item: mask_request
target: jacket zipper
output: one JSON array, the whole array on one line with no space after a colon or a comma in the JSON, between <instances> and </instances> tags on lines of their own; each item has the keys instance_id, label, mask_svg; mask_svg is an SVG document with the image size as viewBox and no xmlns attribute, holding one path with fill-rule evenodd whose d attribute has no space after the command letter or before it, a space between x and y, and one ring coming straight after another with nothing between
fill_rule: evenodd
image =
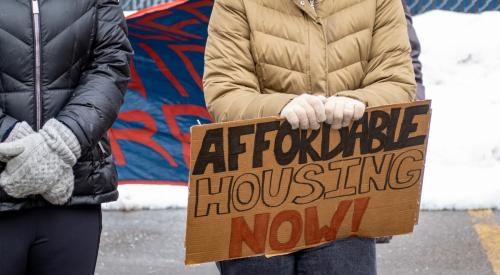
<instances>
[{"instance_id":1,"label":"jacket zipper","mask_svg":"<svg viewBox=\"0 0 500 275\"><path fill-rule=\"evenodd\" d=\"M34 29L35 51L35 86L36 108L36 131L40 130L41 126L41 118L42 114L41 113L41 54L40 35L39 0L32 0L33 27Z\"/></svg>"},{"instance_id":2,"label":"jacket zipper","mask_svg":"<svg viewBox=\"0 0 500 275\"><path fill-rule=\"evenodd\" d=\"M104 146L103 146L101 141L98 141L98 145L100 149L103 156L107 155L106 154L106 150L104 148Z\"/></svg>"},{"instance_id":3,"label":"jacket zipper","mask_svg":"<svg viewBox=\"0 0 500 275\"><path fill-rule=\"evenodd\" d=\"M326 66L325 73L325 92L324 90L326 97L331 96L331 94L329 94L329 81L328 83L329 67L328 48L328 44L326 31L325 26L326 25L321 22L320 22L322 29L322 33L324 42L325 56L325 68Z\"/></svg>"}]
</instances>

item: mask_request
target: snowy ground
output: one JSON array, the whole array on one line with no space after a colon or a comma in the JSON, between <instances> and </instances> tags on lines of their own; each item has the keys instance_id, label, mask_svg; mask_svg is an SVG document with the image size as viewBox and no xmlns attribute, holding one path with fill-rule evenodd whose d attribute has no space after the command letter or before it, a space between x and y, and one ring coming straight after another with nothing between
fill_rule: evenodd
<instances>
[{"instance_id":1,"label":"snowy ground","mask_svg":"<svg viewBox=\"0 0 500 275\"><path fill-rule=\"evenodd\" d=\"M422 200L422 209L449 209L500 208L500 90L498 82L500 75L500 37L497 32L500 25L500 12L490 12L479 15L462 14L442 11L435 11L414 17L414 23L422 45L422 54L421 59L424 66L424 79L427 91L427 97L433 100L433 113ZM140 186L126 185L120 187L120 201L104 206L108 209L159 209L173 207L185 207L187 202L187 188L167 186Z\"/></svg>"},{"instance_id":2,"label":"snowy ground","mask_svg":"<svg viewBox=\"0 0 500 275\"><path fill-rule=\"evenodd\" d=\"M422 62L424 66L424 74L427 96L433 100L433 113L422 199L422 208L427 209L435 209L500 208L500 92L498 81L500 74L500 36L496 35L500 21L500 12L490 12L479 15L471 15L439 11L435 11L415 17L414 23L422 44Z\"/></svg>"}]
</instances>

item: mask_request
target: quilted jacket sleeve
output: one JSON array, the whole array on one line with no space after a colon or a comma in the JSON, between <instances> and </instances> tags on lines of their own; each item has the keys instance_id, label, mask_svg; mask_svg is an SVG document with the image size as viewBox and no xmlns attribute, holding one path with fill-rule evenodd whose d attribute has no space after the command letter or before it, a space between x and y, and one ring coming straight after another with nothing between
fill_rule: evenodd
<instances>
[{"instance_id":1,"label":"quilted jacket sleeve","mask_svg":"<svg viewBox=\"0 0 500 275\"><path fill-rule=\"evenodd\" d=\"M0 142L3 142L8 136L15 125L18 121L12 117L8 115L0 108Z\"/></svg>"},{"instance_id":2,"label":"quilted jacket sleeve","mask_svg":"<svg viewBox=\"0 0 500 275\"><path fill-rule=\"evenodd\" d=\"M377 6L375 23L372 36L372 44L368 62L367 72L360 89L349 91L343 91L336 94L336 96L345 96L357 99L363 102L369 107L392 104L410 102L414 100L416 89L415 78L410 54L411 50L409 42L406 19L401 0L377 0Z\"/></svg>"},{"instance_id":3,"label":"quilted jacket sleeve","mask_svg":"<svg viewBox=\"0 0 500 275\"><path fill-rule=\"evenodd\" d=\"M117 0L98 0L97 9L97 26L92 58L81 78L79 84L70 100L56 118L70 128L79 140L82 150L82 155L91 148L95 146L116 119L123 101L124 96L130 76L129 61L133 51L127 37L127 28L122 9Z\"/></svg>"},{"instance_id":4,"label":"quilted jacket sleeve","mask_svg":"<svg viewBox=\"0 0 500 275\"><path fill-rule=\"evenodd\" d=\"M258 79L256 75L254 62L250 49L250 32L243 5L242 0L216 0L214 6L209 25L208 38L205 54L204 93L209 112L217 122L279 115L282 109L295 95L281 93L273 94L261 94Z\"/></svg>"}]
</instances>

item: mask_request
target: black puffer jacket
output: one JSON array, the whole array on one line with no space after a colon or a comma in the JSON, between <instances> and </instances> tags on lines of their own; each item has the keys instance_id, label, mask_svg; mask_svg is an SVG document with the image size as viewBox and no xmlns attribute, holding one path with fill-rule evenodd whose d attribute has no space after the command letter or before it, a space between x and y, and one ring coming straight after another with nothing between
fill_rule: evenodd
<instances>
[{"instance_id":1,"label":"black puffer jacket","mask_svg":"<svg viewBox=\"0 0 500 275\"><path fill-rule=\"evenodd\" d=\"M75 181L75 189L68 205L95 204L116 200L118 196L116 168L113 163L106 132L117 117L129 79L129 59L133 53L127 37L126 23L118 0L0 0L0 137L5 138L16 122L26 121L35 129L40 129L48 119L55 117L71 129L79 140L82 150L82 156L74 167ZM0 187L0 211L6 211L43 206L47 204L40 196L34 196L27 199L16 199L9 197Z\"/></svg>"}]
</instances>

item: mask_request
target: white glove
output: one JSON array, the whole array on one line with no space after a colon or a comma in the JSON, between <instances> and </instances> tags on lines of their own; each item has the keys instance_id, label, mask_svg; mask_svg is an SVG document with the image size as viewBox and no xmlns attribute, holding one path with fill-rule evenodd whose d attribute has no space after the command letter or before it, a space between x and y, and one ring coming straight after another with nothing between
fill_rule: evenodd
<instances>
[{"instance_id":1,"label":"white glove","mask_svg":"<svg viewBox=\"0 0 500 275\"><path fill-rule=\"evenodd\" d=\"M326 123L331 124L333 129L339 129L347 126L354 121L362 118L366 108L365 104L360 101L347 97L333 96L328 98L325 104Z\"/></svg>"},{"instance_id":2,"label":"white glove","mask_svg":"<svg viewBox=\"0 0 500 275\"><path fill-rule=\"evenodd\" d=\"M307 129L311 128L315 130L320 128L321 124L326 120L325 109L324 104L326 100L325 96L307 94L303 94L296 97L292 100L285 106L281 112L281 117L286 119L291 125L293 130L299 128L303 129Z\"/></svg>"}]
</instances>

